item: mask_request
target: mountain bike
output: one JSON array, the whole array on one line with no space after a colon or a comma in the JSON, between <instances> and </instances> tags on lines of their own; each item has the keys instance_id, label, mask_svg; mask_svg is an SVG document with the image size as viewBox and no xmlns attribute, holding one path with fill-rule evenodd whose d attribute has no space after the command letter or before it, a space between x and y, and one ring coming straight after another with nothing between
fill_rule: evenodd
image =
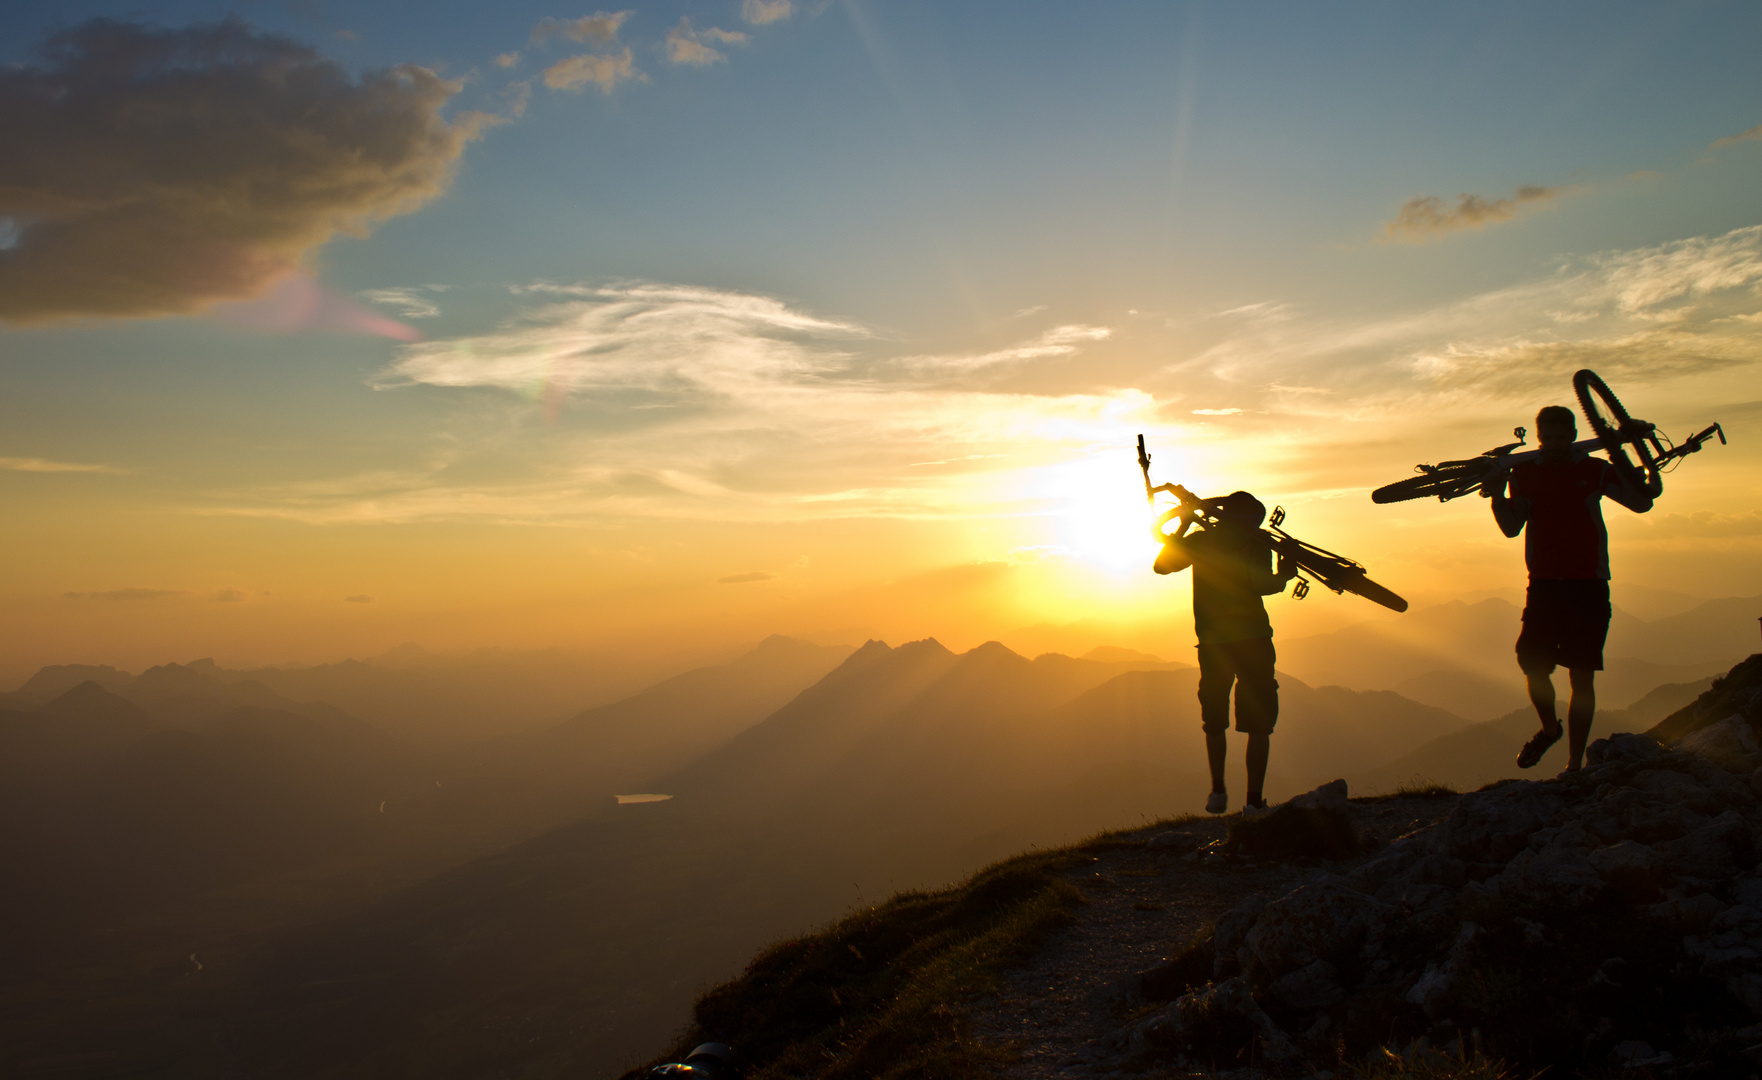
<instances>
[{"instance_id":1,"label":"mountain bike","mask_svg":"<svg viewBox=\"0 0 1762 1080\"><path fill-rule=\"evenodd\" d=\"M1335 593L1351 592L1398 612L1404 612L1409 606L1405 599L1368 577L1365 567L1355 561L1295 538L1281 528L1286 516L1283 506L1277 506L1268 519L1269 527L1257 530L1266 541L1268 548L1298 568L1299 573L1292 591L1293 598L1300 600L1309 594L1312 579ZM1154 485L1150 476L1150 456L1140 433L1137 444L1138 461L1143 472L1147 498L1153 510L1157 508L1156 495L1164 492L1176 497L1177 505L1158 516L1154 531L1166 542L1171 538L1161 530L1168 521L1177 517L1204 528L1215 527L1219 520L1216 511L1217 500L1203 500L1179 484Z\"/></svg>"},{"instance_id":2,"label":"mountain bike","mask_svg":"<svg viewBox=\"0 0 1762 1080\"><path fill-rule=\"evenodd\" d=\"M1575 457L1602 450L1623 480L1632 490L1660 494L1663 467L1698 451L1715 436L1724 445L1727 441L1720 424L1716 423L1674 444L1654 424L1633 418L1604 381L1591 369L1580 369L1573 377L1574 392L1594 437L1573 444ZM1513 433L1518 441L1493 448L1473 458L1415 466L1420 475L1373 490L1372 502L1383 504L1434 496L1443 502L1477 491L1482 484L1498 478L1519 463L1537 459L1540 450L1517 451L1526 444L1527 429L1518 426Z\"/></svg>"}]
</instances>

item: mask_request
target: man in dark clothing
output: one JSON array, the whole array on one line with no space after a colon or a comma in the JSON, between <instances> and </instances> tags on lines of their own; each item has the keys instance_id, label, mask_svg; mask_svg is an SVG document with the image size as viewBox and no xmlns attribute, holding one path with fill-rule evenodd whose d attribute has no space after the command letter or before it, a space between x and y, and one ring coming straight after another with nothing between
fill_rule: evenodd
<instances>
[{"instance_id":1,"label":"man in dark clothing","mask_svg":"<svg viewBox=\"0 0 1762 1080\"><path fill-rule=\"evenodd\" d=\"M1532 768L1562 735L1552 674L1558 665L1568 668L1571 693L1566 729L1569 740L1568 772L1580 769L1595 709L1594 673L1603 668L1602 652L1610 620L1608 540L1600 503L1605 496L1639 514L1650 510L1662 486L1656 471L1649 473L1643 488L1636 490L1609 461L1575 452L1576 424L1571 409L1549 405L1535 419L1541 449L1537 459L1516 465L1509 473L1509 498L1503 476L1482 486L1502 533L1514 538L1527 527L1525 554L1530 580L1516 654L1542 727L1523 747L1516 761L1521 768Z\"/></svg>"},{"instance_id":2,"label":"man in dark clothing","mask_svg":"<svg viewBox=\"0 0 1762 1080\"><path fill-rule=\"evenodd\" d=\"M1272 629L1261 596L1280 593L1297 571L1281 555L1276 572L1266 537L1258 530L1266 509L1252 494L1242 491L1209 503L1218 519L1215 525L1190 533L1191 517L1184 517L1180 529L1167 540L1153 567L1159 575L1193 567L1193 605L1200 672L1198 691L1213 788L1204 809L1213 814L1225 813L1229 803L1224 776L1232 685L1235 691L1236 731L1248 734L1246 809L1265 808L1263 790L1278 702Z\"/></svg>"}]
</instances>

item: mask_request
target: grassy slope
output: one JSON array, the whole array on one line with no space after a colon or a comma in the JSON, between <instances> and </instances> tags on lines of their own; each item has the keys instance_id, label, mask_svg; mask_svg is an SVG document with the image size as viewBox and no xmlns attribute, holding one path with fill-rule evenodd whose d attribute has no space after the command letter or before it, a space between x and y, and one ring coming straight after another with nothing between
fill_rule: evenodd
<instances>
[{"instance_id":1,"label":"grassy slope","mask_svg":"<svg viewBox=\"0 0 1762 1080\"><path fill-rule=\"evenodd\" d=\"M1068 848L1027 853L986 867L963 884L934 892L908 892L851 915L815 933L771 946L753 961L742 976L712 989L697 1003L692 1026L665 1060L680 1060L695 1044L712 1039L735 1046L749 1080L810 1075L821 1078L994 1077L999 1051L968 1038L966 1003L992 989L996 973L1029 954L1048 932L1071 921L1083 898L1062 873L1088 862L1111 841L1108 833Z\"/></svg>"}]
</instances>

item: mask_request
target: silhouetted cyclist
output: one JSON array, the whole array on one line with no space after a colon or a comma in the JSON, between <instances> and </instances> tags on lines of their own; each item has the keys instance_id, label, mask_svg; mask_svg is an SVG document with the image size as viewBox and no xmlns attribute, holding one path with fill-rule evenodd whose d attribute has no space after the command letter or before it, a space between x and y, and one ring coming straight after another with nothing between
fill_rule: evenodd
<instances>
[{"instance_id":1,"label":"silhouetted cyclist","mask_svg":"<svg viewBox=\"0 0 1762 1080\"><path fill-rule=\"evenodd\" d=\"M1265 808L1263 791L1278 703L1272 630L1261 596L1280 593L1298 570L1280 556L1276 572L1266 538L1258 531L1266 509L1251 493L1238 491L1220 500L1207 500L1219 520L1214 526L1189 533L1192 519L1184 516L1179 530L1167 540L1153 567L1159 575L1193 567L1193 606L1200 673L1198 691L1212 783L1205 811L1219 815L1228 809L1225 769L1232 685L1235 691L1236 731L1249 735L1246 756L1247 786L1245 810Z\"/></svg>"},{"instance_id":2,"label":"silhouetted cyclist","mask_svg":"<svg viewBox=\"0 0 1762 1080\"><path fill-rule=\"evenodd\" d=\"M1515 466L1509 473L1510 496L1506 497L1504 475L1481 486L1481 494L1491 499L1494 517L1505 536L1514 538L1527 527L1525 555L1530 578L1516 654L1542 727L1523 747L1516 760L1520 768L1532 768L1562 735L1552 677L1556 666L1568 668L1571 693L1566 730L1569 737L1569 772L1580 768L1595 709L1594 673L1603 668L1603 650L1610 619L1608 541L1600 503L1605 496L1639 514L1650 510L1662 484L1655 470L1648 475L1646 490L1635 490L1607 460L1575 453L1576 421L1571 409L1551 405L1537 413L1536 424L1540 446L1538 459Z\"/></svg>"}]
</instances>

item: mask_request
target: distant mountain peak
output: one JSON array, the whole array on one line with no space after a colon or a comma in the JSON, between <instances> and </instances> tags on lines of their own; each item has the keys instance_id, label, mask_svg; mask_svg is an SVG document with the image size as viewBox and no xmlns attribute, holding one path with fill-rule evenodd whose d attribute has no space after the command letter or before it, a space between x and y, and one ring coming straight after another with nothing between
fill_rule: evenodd
<instances>
[{"instance_id":1,"label":"distant mountain peak","mask_svg":"<svg viewBox=\"0 0 1762 1080\"><path fill-rule=\"evenodd\" d=\"M1013 659L1025 662L1027 658L1023 657L996 640L992 640L981 644L961 655L963 659L982 661Z\"/></svg>"},{"instance_id":2,"label":"distant mountain peak","mask_svg":"<svg viewBox=\"0 0 1762 1080\"><path fill-rule=\"evenodd\" d=\"M94 680L86 680L50 701L38 707L37 712L60 716L97 717L131 720L146 723L155 723L150 714L135 704L113 693Z\"/></svg>"}]
</instances>

